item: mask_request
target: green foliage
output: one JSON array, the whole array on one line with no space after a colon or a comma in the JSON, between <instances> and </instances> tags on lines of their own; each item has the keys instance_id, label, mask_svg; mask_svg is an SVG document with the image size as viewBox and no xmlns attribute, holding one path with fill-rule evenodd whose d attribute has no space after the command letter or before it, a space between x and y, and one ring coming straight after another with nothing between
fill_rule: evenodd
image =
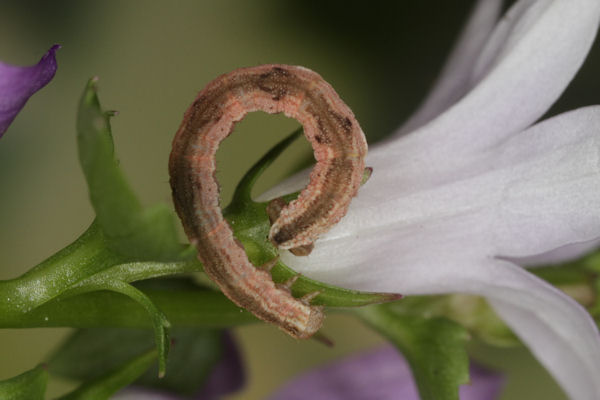
<instances>
[{"instance_id":1,"label":"green foliage","mask_svg":"<svg viewBox=\"0 0 600 400\"><path fill-rule=\"evenodd\" d=\"M155 284L139 284L142 280L191 273L202 274L202 266L195 258L195 249L177 240L176 217L170 206L161 204L145 209L127 182L115 155L109 119L114 113L102 111L97 95L95 79L86 86L80 103L77 124L78 149L96 219L78 239L17 279L0 282L0 311L0 328L17 328L53 326L142 328L138 330L113 328L100 331L80 331L67 342L53 358L50 365L53 372L85 381L83 385L65 398L105 398L132 381L185 394L195 392L221 354L218 329L256 321L255 317L233 304L220 292L194 284L154 279ZM411 366L423 399L457 400L459 385L468 381L468 362L464 347L468 331L492 345L511 345L519 342L482 298L460 295L415 297L391 304L356 309L357 315L396 344ZM253 264L258 266L278 257L278 250L267 240L270 224L266 211L267 203L256 203L251 198L252 188L265 170L303 131L298 130L280 142L250 169L238 185L231 204L224 210L224 214ZM536 273L569 293L594 313L599 314L600 256L592 255L564 268L536 269ZM318 291L313 304L335 307L351 307L388 302L400 298L395 294L357 292L328 285L300 276L291 289L295 298ZM43 398L47 372L39 367L22 375L0 383L0 398ZM274 282L284 282L298 274L279 261L271 271ZM168 360L170 325L176 344ZM283 197L287 202L297 197L296 193Z\"/></svg>"},{"instance_id":2,"label":"green foliage","mask_svg":"<svg viewBox=\"0 0 600 400\"><path fill-rule=\"evenodd\" d=\"M60 400L101 400L108 399L114 394L122 388L130 384L142 374L155 361L157 354L156 350L152 349L128 361L111 371L95 379L89 380L83 384L74 391L60 398Z\"/></svg>"},{"instance_id":3,"label":"green foliage","mask_svg":"<svg viewBox=\"0 0 600 400\"><path fill-rule=\"evenodd\" d=\"M469 335L463 327L445 318L437 317L433 318L404 314L395 311L386 305L380 305L355 310L365 322L391 341L405 357L411 367L422 400L458 400L458 386L469 382L468 358L465 348Z\"/></svg>"},{"instance_id":4,"label":"green foliage","mask_svg":"<svg viewBox=\"0 0 600 400\"><path fill-rule=\"evenodd\" d=\"M0 305L0 326L10 326L11 322L27 320L32 314L39 314L40 307L45 306L44 321L55 320L56 316L48 313L53 308L62 308L58 302L73 296L96 291L112 291L128 297L141 305L150 317L155 334L155 339L159 355L159 374L165 374L167 352L169 347L168 330L170 324L163 312L141 291L131 285L131 281L202 269L198 262L190 261L195 253L177 241L174 214L167 206L161 205L148 209L144 209L127 183L115 157L109 122L110 113L102 111L96 92L95 80L90 80L84 91L80 104L77 122L79 157L87 181L91 199L97 218L88 230L77 240L20 278L0 284L0 291L10 302Z\"/></svg>"},{"instance_id":5,"label":"green foliage","mask_svg":"<svg viewBox=\"0 0 600 400\"><path fill-rule=\"evenodd\" d=\"M221 329L257 321L255 317L235 305L219 292L182 281L154 280L154 284L133 283L154 278L193 273L202 274L202 265L196 260L194 247L178 242L177 219L171 207L162 203L145 209L129 185L116 159L110 124L111 112L102 111L97 94L96 79L87 84L80 102L77 120L77 136L79 156L97 218L78 239L17 279L0 282L0 324L0 328L64 326L99 329L78 331L55 353L50 362L51 372L85 382L63 399L104 399L132 382L185 395L197 392L221 355ZM354 309L356 314L395 344L408 360L423 400L458 400L458 385L468 382L468 359L464 347L470 333L493 345L513 345L519 341L481 298L462 295L410 297L397 303ZM231 203L223 212L254 266L261 265L278 257L278 250L267 240L270 224L266 211L267 203L256 203L251 198L252 187L272 162L303 132L299 129L280 142L253 166L239 183ZM535 269L536 274L569 293L596 316L600 315L600 252L559 268ZM331 307L355 307L392 301L400 297L395 294L357 292L336 287L300 276L291 289L295 298L318 291L313 304ZM0 399L43 399L47 380L46 369L37 368L0 383ZM284 282L298 274L279 261L271 271L274 282ZM170 335L176 340L169 359ZM287 202L297 197L295 193L283 197Z\"/></svg>"},{"instance_id":6,"label":"green foliage","mask_svg":"<svg viewBox=\"0 0 600 400\"><path fill-rule=\"evenodd\" d=\"M184 396L190 396L200 391L215 366L221 359L223 355L223 331L191 327L193 328L177 328L172 331L173 344L168 361L168 372L164 378L158 380L155 368L151 369L138 380L135 384L178 394Z\"/></svg>"},{"instance_id":7,"label":"green foliage","mask_svg":"<svg viewBox=\"0 0 600 400\"><path fill-rule=\"evenodd\" d=\"M478 296L462 294L450 294L452 295L428 296L412 296L405 298L401 301L389 305L389 308L395 312L406 315L436 317L442 317L447 318L465 327L471 334L484 342L492 345L505 347L519 345L520 341L497 315L484 298Z\"/></svg>"},{"instance_id":8,"label":"green foliage","mask_svg":"<svg viewBox=\"0 0 600 400\"><path fill-rule=\"evenodd\" d=\"M152 349L154 345L153 333L146 329L108 328L79 329L68 337L54 352L48 362L48 370L54 374L80 381L99 378L114 370L128 361Z\"/></svg>"},{"instance_id":9,"label":"green foliage","mask_svg":"<svg viewBox=\"0 0 600 400\"><path fill-rule=\"evenodd\" d=\"M79 381L98 381L129 362L153 349L154 341L152 333L143 329L99 328L80 330L71 335L55 352L49 362L49 372ZM183 395L190 395L200 390L215 364L219 361L222 355L222 331L194 327L173 329L172 336L174 344L168 360L168 372L163 379L157 379L157 366L140 370L138 375L134 378L136 385L159 389Z\"/></svg>"},{"instance_id":10,"label":"green foliage","mask_svg":"<svg viewBox=\"0 0 600 400\"><path fill-rule=\"evenodd\" d=\"M591 315L597 319L600 317L600 251L596 251L577 260L569 262L565 264L532 269L531 271L537 275L565 292L587 308Z\"/></svg>"},{"instance_id":11,"label":"green foliage","mask_svg":"<svg viewBox=\"0 0 600 400\"><path fill-rule=\"evenodd\" d=\"M186 326L207 327L226 327L257 320L253 316L233 304L221 294L192 285L182 288L132 286L136 281L202 270L193 249L178 242L175 226L176 218L170 207L160 205L144 209L125 179L115 154L109 120L113 113L103 111L97 96L95 80L91 80L86 87L79 106L77 133L80 162L85 175L96 220L80 238L18 279L0 283L0 294L13 299L11 304L0 304L0 327L57 326L91 327L110 326L153 328L154 336L148 331L138 332L144 339L137 338L137 345L128 345L122 330L113 331L120 339L103 345L101 338L91 339L92 333L80 333L59 351L65 354L52 359L53 370L72 377L71 367L94 373L79 376L87 382L66 398L103 398L136 379L158 357L158 375L165 375L169 345L169 328L173 322L181 329ZM250 196L253 185L264 171L287 146L302 133L298 130L274 147L247 173L238 186L232 202L224 212L237 237L243 244L251 261L257 266L277 257L278 251L267 239L270 225L266 211L267 203L255 203ZM197 331L187 336L177 329L184 339L176 352L197 340L193 347L201 353L186 352L175 357L168 364L176 372L159 382L155 376L145 379L146 384L190 392L193 388L185 383L192 379L185 373L190 371L176 361L186 355L195 358L186 360L185 364L194 364L196 383L199 370L204 376L218 357L214 331ZM332 307L359 306L398 299L396 294L365 293L334 287L301 276L291 289L296 298L308 293L319 292L313 303ZM283 282L297 274L279 261L272 271L274 282ZM96 351L86 360L76 360L75 354ZM153 353L149 340L153 336L157 351ZM105 365L93 365L103 355ZM298 194L286 196L288 202ZM107 341L113 337L105 332ZM135 336L131 331L127 331L130 338Z\"/></svg>"},{"instance_id":12,"label":"green foliage","mask_svg":"<svg viewBox=\"0 0 600 400\"><path fill-rule=\"evenodd\" d=\"M27 313L10 317L0 314L0 328L62 327L67 326L80 328L110 326L125 327L152 328L152 322L146 311L130 298L117 293L105 291L96 291L49 302L38 307ZM144 288L143 293L166 315L168 320L175 326L193 326L217 328L224 328L257 322L253 315L235 305L221 293L197 288L167 290Z\"/></svg>"},{"instance_id":13,"label":"green foliage","mask_svg":"<svg viewBox=\"0 0 600 400\"><path fill-rule=\"evenodd\" d=\"M15 377L0 382L0 398L4 400L43 400L46 388L47 378L47 370L41 365L35 368Z\"/></svg>"},{"instance_id":14,"label":"green foliage","mask_svg":"<svg viewBox=\"0 0 600 400\"><path fill-rule=\"evenodd\" d=\"M97 221L104 233L110 240L110 244L118 253L136 260L167 260L188 258L194 254L178 242L174 215L170 208L163 205L159 205L149 209L143 209L139 201L125 179L115 155L109 119L115 113L102 111L97 94L96 79L91 79L88 84L80 101L77 122L77 136L80 162L89 188L90 199L96 213Z\"/></svg>"}]
</instances>

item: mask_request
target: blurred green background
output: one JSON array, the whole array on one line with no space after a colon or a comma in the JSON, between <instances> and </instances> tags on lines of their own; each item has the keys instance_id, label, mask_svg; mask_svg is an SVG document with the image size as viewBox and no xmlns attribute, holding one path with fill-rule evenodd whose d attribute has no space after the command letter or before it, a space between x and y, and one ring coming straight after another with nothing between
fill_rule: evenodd
<instances>
[{"instance_id":1,"label":"blurred green background","mask_svg":"<svg viewBox=\"0 0 600 400\"><path fill-rule=\"evenodd\" d=\"M77 157L74 131L76 104L89 76L99 75L100 98L105 108L121 112L112 122L116 149L124 169L144 203L171 202L166 165L171 141L186 108L205 84L220 74L239 67L268 63L300 64L319 72L338 92L355 113L371 143L387 135L407 117L427 92L470 8L471 0L407 2L289 1L114 1L92 2L70 1L3 1L0 5L0 59L8 63L26 65L35 63L53 43L63 44L58 54L59 70L49 86L33 97L0 142L0 280L15 277L74 240L91 222L93 215ZM337 344L330 350L317 343L294 341L272 327L258 325L235 329L248 369L248 386L231 399L261 399L292 376L315 365L382 343L381 339L348 317L330 316L325 325L325 331ZM295 120L255 113L243 121L219 153L219 167L225 203L239 177L269 147L295 128ZM472 355L488 365L505 368L509 377L503 399L565 398L557 387L525 350L497 350L473 342ZM0 379L11 377L40 363L69 329L0 330ZM600 50L597 43L583 69L551 113L600 102L600 82ZM308 144L297 143L260 183L260 188L268 187L311 157ZM49 396L55 396L70 387L68 382L51 380Z\"/></svg>"}]
</instances>

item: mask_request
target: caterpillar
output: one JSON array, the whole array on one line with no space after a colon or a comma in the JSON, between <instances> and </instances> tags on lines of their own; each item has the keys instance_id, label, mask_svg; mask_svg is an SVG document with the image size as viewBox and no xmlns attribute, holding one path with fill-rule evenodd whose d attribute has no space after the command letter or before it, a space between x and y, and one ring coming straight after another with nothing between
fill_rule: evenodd
<instances>
[{"instance_id":1,"label":"caterpillar","mask_svg":"<svg viewBox=\"0 0 600 400\"><path fill-rule=\"evenodd\" d=\"M253 67L241 68L220 76L208 84L199 94L185 113L184 118L174 138L169 161L170 180L175 208L191 243L196 246L199 258L209 276L234 303L247 309L260 319L273 324L295 338L308 338L318 331L324 319L322 307L309 305L316 292L299 299L293 297L289 289L293 282L282 285L274 284L268 269L276 263L276 259L262 267L255 267L248 259L242 244L234 237L232 229L223 217L219 202L219 186L215 176L216 168L216 152L221 142L232 132L234 127L248 112L263 111L271 114L282 113L299 121L313 149L316 163L311 172L309 184L300 193L297 199L286 205L273 201L268 208L272 223L268 239L280 249L288 249L298 254L308 254L317 237L339 221L347 212L351 199L357 194L363 175L367 145L364 134L350 109L320 75L304 67L275 64L269 64Z\"/></svg>"}]
</instances>

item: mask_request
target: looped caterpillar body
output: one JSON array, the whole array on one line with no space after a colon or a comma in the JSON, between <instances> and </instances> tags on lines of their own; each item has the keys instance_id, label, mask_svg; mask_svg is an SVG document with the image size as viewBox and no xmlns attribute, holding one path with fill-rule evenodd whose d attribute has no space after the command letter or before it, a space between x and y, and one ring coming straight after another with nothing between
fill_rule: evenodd
<instances>
[{"instance_id":1,"label":"looped caterpillar body","mask_svg":"<svg viewBox=\"0 0 600 400\"><path fill-rule=\"evenodd\" d=\"M309 305L309 299L295 299L287 288L276 285L267 270L256 268L248 259L241 243L236 240L230 227L223 217L219 202L219 186L215 178L216 164L215 155L220 144L232 131L234 127L248 112L261 111L273 114L282 112L300 122L313 148L316 164L311 173L309 183L296 200L279 208L270 229L269 238L273 244L282 249L309 249L312 243L345 215L352 197L356 195L362 181L367 144L363 133L351 110L344 104L332 87L316 73L303 67L271 64L239 69L219 77L205 87L186 112L182 123L175 136L169 162L170 179L175 207L189 239L198 248L198 255L206 272L233 302L249 310L259 318L276 325L293 337L308 338L320 329L324 316L320 307Z\"/></svg>"}]
</instances>

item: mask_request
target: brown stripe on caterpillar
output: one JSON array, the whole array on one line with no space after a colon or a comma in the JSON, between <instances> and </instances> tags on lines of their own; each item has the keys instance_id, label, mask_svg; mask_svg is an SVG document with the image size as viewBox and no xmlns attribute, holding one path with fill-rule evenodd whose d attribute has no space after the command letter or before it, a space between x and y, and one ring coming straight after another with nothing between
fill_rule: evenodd
<instances>
[{"instance_id":1,"label":"brown stripe on caterpillar","mask_svg":"<svg viewBox=\"0 0 600 400\"><path fill-rule=\"evenodd\" d=\"M295 299L286 288L276 285L266 269L257 268L248 260L242 244L235 238L231 229L223 217L219 202L219 187L215 177L216 167L215 155L219 145L232 131L235 124L249 112L261 110L270 113L282 113L298 120L303 126L305 134L313 147L316 164L311 173L309 184L293 202L280 207L270 229L269 239L281 249L309 249L313 241L342 218L361 183L367 146L363 133L351 110L345 105L330 85L314 72L302 67L282 65L264 65L239 69L219 77L206 86L186 112L182 123L174 139L169 164L170 179L175 207L189 239L198 248L198 255L206 272L232 301L250 311L262 320L275 324L292 336L298 338L308 338L320 328L324 316L320 307L310 306L309 300Z\"/></svg>"}]
</instances>

